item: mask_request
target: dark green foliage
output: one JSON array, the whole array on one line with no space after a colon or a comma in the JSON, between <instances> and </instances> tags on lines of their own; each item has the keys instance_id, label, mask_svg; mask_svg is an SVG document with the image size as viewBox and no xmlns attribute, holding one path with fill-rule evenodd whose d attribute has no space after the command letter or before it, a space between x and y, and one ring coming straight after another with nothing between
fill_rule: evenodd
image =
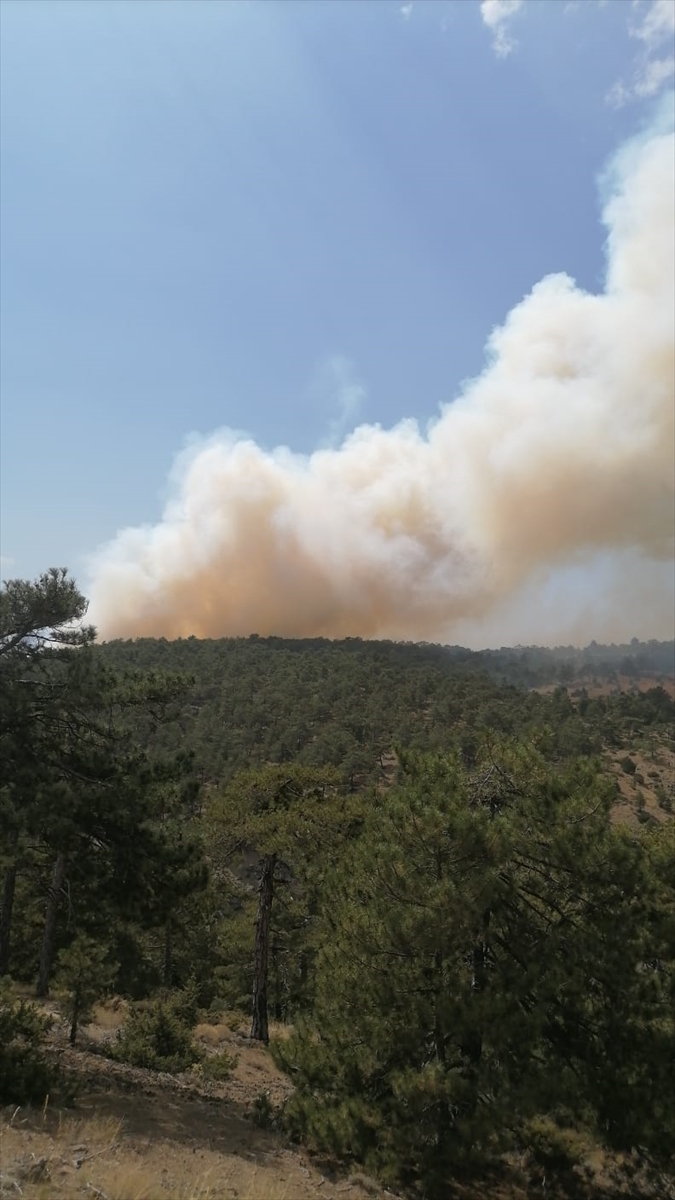
<instances>
[{"instance_id":1,"label":"dark green foliage","mask_svg":"<svg viewBox=\"0 0 675 1200\"><path fill-rule=\"evenodd\" d=\"M94 1004L109 992L117 971L117 964L110 961L106 946L85 935L79 935L68 947L60 952L57 962L56 986L63 996L66 1014L70 1021L70 1043L74 1046L79 1025L91 1019Z\"/></svg>"},{"instance_id":2,"label":"dark green foliage","mask_svg":"<svg viewBox=\"0 0 675 1200\"><path fill-rule=\"evenodd\" d=\"M267 1130L278 1127L282 1115L280 1110L275 1107L271 1100L268 1092L261 1092L256 1097L253 1104L251 1112L251 1118L254 1124L259 1128Z\"/></svg>"},{"instance_id":3,"label":"dark green foliage","mask_svg":"<svg viewBox=\"0 0 675 1200\"><path fill-rule=\"evenodd\" d=\"M167 706L185 692L186 680L177 677L112 669L92 647L93 629L63 626L83 616L87 604L65 572L51 571L34 583L11 580L0 593L0 750L2 757L0 868L3 874L0 926L0 975L13 967L10 934L17 923L40 932L40 946L32 948L32 975L38 974L38 993L47 994L55 954L72 940L62 921L67 898L70 927L97 940L126 924L157 924L178 910L185 891L203 887L206 873L203 852L191 831L172 829L182 803L194 803L194 793L183 786L191 765L188 754L174 745L170 754L152 753L152 736ZM21 962L24 946L14 960Z\"/></svg>"},{"instance_id":4,"label":"dark green foliage","mask_svg":"<svg viewBox=\"0 0 675 1200\"><path fill-rule=\"evenodd\" d=\"M564 1186L574 1195L577 1190L578 1177L575 1173L588 1155L594 1142L579 1129L559 1124L548 1116L536 1116L525 1124L521 1133L522 1147L531 1168L534 1183L542 1183L545 1191L546 1179L555 1179L557 1187Z\"/></svg>"},{"instance_id":5,"label":"dark green foliage","mask_svg":"<svg viewBox=\"0 0 675 1200\"><path fill-rule=\"evenodd\" d=\"M200 955L200 964L205 964L211 975L202 983L200 978L200 1001L206 1008L217 999L219 1006L250 1012L252 986L253 944L256 910L256 895L253 887L239 882L231 873L225 874L215 870L213 918L210 928L211 941Z\"/></svg>"},{"instance_id":6,"label":"dark green foliage","mask_svg":"<svg viewBox=\"0 0 675 1200\"><path fill-rule=\"evenodd\" d=\"M171 993L169 1000L169 1006L181 1022L192 1030L197 1022L199 1012L198 1001L198 987L195 980L191 977L184 987Z\"/></svg>"},{"instance_id":7,"label":"dark green foliage","mask_svg":"<svg viewBox=\"0 0 675 1200\"><path fill-rule=\"evenodd\" d=\"M176 1073L186 1070L200 1059L200 1052L193 1039L193 1030L196 1017L195 996L193 988L182 992L178 992L164 999L158 999L132 1010L111 1052L112 1057L135 1066L163 1072Z\"/></svg>"},{"instance_id":8,"label":"dark green foliage","mask_svg":"<svg viewBox=\"0 0 675 1200\"><path fill-rule=\"evenodd\" d=\"M48 1096L57 1095L64 1102L72 1098L72 1087L65 1081L54 1058L45 1051L45 1040L52 1022L32 1004L14 999L8 983L0 988L0 1104L42 1104Z\"/></svg>"},{"instance_id":9,"label":"dark green foliage","mask_svg":"<svg viewBox=\"0 0 675 1200\"><path fill-rule=\"evenodd\" d=\"M311 968L316 948L314 941L318 900L324 878L339 860L343 845L356 835L362 821L363 800L340 782L340 773L330 768L313 768L290 763L241 772L210 805L207 821L212 834L210 841L214 858L244 872L246 859L254 859L246 871L248 887L242 886L228 932L233 955L226 973L235 977L253 999L254 1015L252 1036L266 1040L267 1006L273 1018L286 1019L309 1000ZM258 896L263 894L259 883L267 863L269 873L264 928ZM251 901L256 893L258 938L253 948L250 937ZM257 1020L256 996L262 989L266 994ZM246 940L236 948L242 933Z\"/></svg>"},{"instance_id":10,"label":"dark green foliage","mask_svg":"<svg viewBox=\"0 0 675 1200\"><path fill-rule=\"evenodd\" d=\"M66 569L52 568L33 582L17 579L4 581L0 594L0 656L10 655L24 661L35 658L44 648L66 645L77 646L91 643L95 635L93 628L78 625L86 613L88 604L73 579L69 578Z\"/></svg>"},{"instance_id":11,"label":"dark green foliage","mask_svg":"<svg viewBox=\"0 0 675 1200\"><path fill-rule=\"evenodd\" d=\"M630 756L626 755L621 761L621 765L622 771L626 774L634 776L637 770L636 764Z\"/></svg>"},{"instance_id":12,"label":"dark green foliage","mask_svg":"<svg viewBox=\"0 0 675 1200\"><path fill-rule=\"evenodd\" d=\"M655 792L658 804L666 813L671 813L673 809L672 799L663 784L659 783L656 787Z\"/></svg>"},{"instance_id":13,"label":"dark green foliage","mask_svg":"<svg viewBox=\"0 0 675 1200\"><path fill-rule=\"evenodd\" d=\"M274 1050L297 1086L283 1118L296 1136L442 1198L458 1170L527 1148L535 1182L570 1179L584 1144L601 1144L667 1168L675 1135L672 1091L675 931L673 823L660 826L637 790L638 831L613 826L608 816L619 787L598 766L606 747L640 785L632 754L673 745L674 702L661 686L638 689L672 671L673 644L486 651L390 643L267 638L93 643L93 631L81 626L87 603L64 571L51 571L34 583L11 581L0 595L0 747L4 770L0 796L0 973L11 969L46 992L56 959L74 1036L92 1005L111 986L138 1001L111 1053L121 1060L156 1070L181 1071L203 1058L192 1039L198 1009L220 1000L253 1011L262 1040L268 1017L294 1022L296 1034ZM54 1082L39 1012L2 1001L0 1063L9 1099L43 1098ZM202 1061L204 1076L225 1079L234 1062L225 1052ZM278 1124L281 1117L262 1093L252 1115L262 1125ZM632 691L592 697L592 685L620 678ZM673 802L658 773L651 773L664 812Z\"/></svg>"},{"instance_id":14,"label":"dark green foliage","mask_svg":"<svg viewBox=\"0 0 675 1200\"><path fill-rule=\"evenodd\" d=\"M215 1082L223 1082L229 1078L238 1061L238 1056L231 1054L226 1051L220 1051L220 1052L204 1057L200 1065L200 1071L203 1076L209 1080Z\"/></svg>"},{"instance_id":15,"label":"dark green foliage","mask_svg":"<svg viewBox=\"0 0 675 1200\"><path fill-rule=\"evenodd\" d=\"M669 737L675 717L674 702L660 686L643 693L581 699L576 707L563 686L547 697L524 689L559 681L559 662L572 664L577 679L612 676L622 656L640 660L639 674L672 674L673 643L649 643L636 646L509 650L473 652L456 647L345 640L260 638L142 640L108 643L97 650L106 662L116 666L188 672L196 681L191 693L171 706L157 744L166 748L182 741L195 753L196 777L227 782L240 770L272 762L335 767L353 790L383 779L383 759L395 744L427 752L461 745L469 756L474 735L486 730L528 738L544 726L548 727L547 757L555 760L599 752L603 744L621 745L640 729L649 728Z\"/></svg>"},{"instance_id":16,"label":"dark green foliage","mask_svg":"<svg viewBox=\"0 0 675 1200\"><path fill-rule=\"evenodd\" d=\"M0 975L8 973L10 964L11 928L17 880L21 871L30 865L34 811L56 782L49 758L56 751L61 761L64 757L66 724L62 719L57 729L54 718L63 696L63 682L56 664L65 660L64 646L83 652L95 638L93 629L79 625L88 604L65 571L53 569L35 581L9 580L0 588L0 753L4 770L0 787L0 867L3 877L0 904Z\"/></svg>"},{"instance_id":17,"label":"dark green foliage","mask_svg":"<svg viewBox=\"0 0 675 1200\"><path fill-rule=\"evenodd\" d=\"M530 1120L542 1114L581 1125L614 1149L641 1148L666 1161L675 1143L675 1108L670 1081L674 1063L673 1005L673 883L675 868L672 833L657 831L642 839L609 823L612 793L594 767L582 763L554 776L539 756L508 745L469 773L454 759L404 759L400 786L378 799L343 874L324 902L324 947L317 961L316 999L311 1017L273 1051L281 1065L292 1070L297 1090L287 1108L288 1127L310 1143L362 1161L391 1180L422 1180L427 1195L446 1196L449 1180L458 1168L515 1146Z\"/></svg>"}]
</instances>

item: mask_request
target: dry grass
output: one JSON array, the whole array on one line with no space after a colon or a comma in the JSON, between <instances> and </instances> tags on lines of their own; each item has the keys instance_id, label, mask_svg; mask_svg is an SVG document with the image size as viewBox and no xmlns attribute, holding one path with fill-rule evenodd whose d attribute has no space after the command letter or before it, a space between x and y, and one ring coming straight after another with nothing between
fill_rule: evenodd
<instances>
[{"instance_id":1,"label":"dry grass","mask_svg":"<svg viewBox=\"0 0 675 1200\"><path fill-rule=\"evenodd\" d=\"M0 1126L1 1191L31 1200L65 1200L79 1195L94 1200L153 1200L230 1200L291 1200L296 1196L310 1196L313 1192L298 1192L298 1181L289 1170L286 1177L275 1177L274 1171L227 1155L203 1152L198 1155L178 1152L170 1143L136 1143L126 1139L121 1119L94 1116L89 1118L59 1118L55 1127L47 1128L53 1122L33 1120L33 1128L26 1129L26 1118L14 1122L5 1118Z\"/></svg>"},{"instance_id":2,"label":"dry grass","mask_svg":"<svg viewBox=\"0 0 675 1200\"><path fill-rule=\"evenodd\" d=\"M120 1028L128 1015L129 1005L127 1001L120 997L114 997L111 1001L96 1005L94 1011L94 1024L103 1031L115 1031Z\"/></svg>"},{"instance_id":3,"label":"dry grass","mask_svg":"<svg viewBox=\"0 0 675 1200\"><path fill-rule=\"evenodd\" d=\"M5 1115L0 1124L0 1192L33 1200L74 1200L75 1196L95 1200L210 1200L302 1200L335 1195L333 1187L292 1152L271 1143L267 1151L260 1147L237 1153L188 1146L166 1140L140 1139L128 1136L122 1119L98 1115L84 1118L45 1114L22 1114L20 1109L14 1118ZM352 1200L361 1200L361 1187L343 1186L342 1193Z\"/></svg>"},{"instance_id":4,"label":"dry grass","mask_svg":"<svg viewBox=\"0 0 675 1200\"><path fill-rule=\"evenodd\" d=\"M201 1023L197 1024L194 1031L196 1039L211 1047L217 1048L234 1041L235 1036L229 1026L221 1022L215 1024Z\"/></svg>"},{"instance_id":5,"label":"dry grass","mask_svg":"<svg viewBox=\"0 0 675 1200\"><path fill-rule=\"evenodd\" d=\"M250 1021L242 1016L241 1012L223 1011L218 1021L212 1023L204 1022L197 1025L195 1029L195 1036L209 1045L217 1046L227 1042L234 1042L242 1038L247 1039L250 1031ZM269 1032L271 1040L286 1040L293 1033L293 1026L282 1022L271 1019L269 1023Z\"/></svg>"},{"instance_id":6,"label":"dry grass","mask_svg":"<svg viewBox=\"0 0 675 1200\"><path fill-rule=\"evenodd\" d=\"M240 1014L198 1026L197 1035L210 1052L236 1051L238 1060L227 1080L205 1083L192 1074L174 1078L112 1062L82 1047L60 1049L68 1069L80 1075L81 1089L77 1109L66 1112L16 1109L0 1113L0 1194L31 1200L315 1200L371 1200L382 1193L376 1184L366 1189L361 1179L322 1175L303 1152L288 1145L275 1133L258 1128L248 1117L261 1091L276 1105L289 1093L290 1082L278 1072L265 1048L251 1043L231 1028L241 1022ZM111 1033L124 1015L114 1002L97 1009L95 1022L87 1028L87 1036L96 1042Z\"/></svg>"},{"instance_id":7,"label":"dry grass","mask_svg":"<svg viewBox=\"0 0 675 1200\"><path fill-rule=\"evenodd\" d=\"M274 1041L284 1041L291 1037L294 1026L271 1020L269 1023L269 1031L270 1039Z\"/></svg>"}]
</instances>

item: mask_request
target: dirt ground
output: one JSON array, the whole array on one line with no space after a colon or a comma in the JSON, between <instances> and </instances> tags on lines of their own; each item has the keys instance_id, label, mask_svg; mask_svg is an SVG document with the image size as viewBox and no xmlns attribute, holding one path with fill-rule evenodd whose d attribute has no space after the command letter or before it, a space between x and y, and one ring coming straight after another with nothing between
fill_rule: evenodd
<instances>
[{"instance_id":1,"label":"dirt ground","mask_svg":"<svg viewBox=\"0 0 675 1200\"><path fill-rule=\"evenodd\" d=\"M632 824L650 822L662 823L672 818L675 811L675 751L666 745L657 743L653 747L642 750L634 749L605 754L605 759L618 784L619 792L612 814L613 821ZM627 756L631 759L636 768L633 774L627 774L622 765ZM668 806L663 807L664 794Z\"/></svg>"},{"instance_id":2,"label":"dirt ground","mask_svg":"<svg viewBox=\"0 0 675 1200\"><path fill-rule=\"evenodd\" d=\"M260 1128L252 1118L257 1099L264 1094L274 1106L292 1090L289 1080L277 1070L267 1050L244 1036L241 1014L224 1014L216 1024L200 1023L194 1032L204 1052L236 1055L236 1063L226 1081L215 1083L203 1078L198 1069L176 1076L136 1068L110 1060L100 1053L102 1043L114 1037L126 1014L126 1002L118 1000L97 1008L94 1022L82 1031L82 1045L72 1050L67 1044L67 1026L53 1003L45 1006L54 1018L52 1043L65 1068L78 1077L80 1088L75 1107L59 1110L47 1103L42 1110L10 1108L0 1112L0 1200L23 1197L27 1200L397 1200L396 1195L363 1173L332 1163L317 1161L273 1131ZM489 1184L455 1186L452 1200L524 1200L536 1196L558 1197L554 1179L531 1191L516 1162L510 1170ZM594 1178L604 1200L630 1200L632 1192L614 1187L601 1160ZM634 1193L660 1200L675 1199L671 1180Z\"/></svg>"},{"instance_id":3,"label":"dirt ground","mask_svg":"<svg viewBox=\"0 0 675 1200\"><path fill-rule=\"evenodd\" d=\"M257 1097L265 1093L273 1105L283 1099L291 1087L262 1046L250 1044L237 1030L241 1017L214 1025L198 1025L196 1033L203 1049L237 1054L238 1060L226 1082L214 1084L191 1072L176 1077L115 1063L94 1052L100 1043L113 1035L124 1017L125 1004L98 1008L97 1020L83 1031L82 1050L64 1046L66 1028L60 1021L55 1028L55 1044L65 1067L78 1075L80 1085L76 1105L72 1110L4 1110L0 1116L0 1196L40 1200L228 1200L365 1200L392 1195L366 1176L318 1165L275 1133L257 1127L250 1116Z\"/></svg>"}]
</instances>

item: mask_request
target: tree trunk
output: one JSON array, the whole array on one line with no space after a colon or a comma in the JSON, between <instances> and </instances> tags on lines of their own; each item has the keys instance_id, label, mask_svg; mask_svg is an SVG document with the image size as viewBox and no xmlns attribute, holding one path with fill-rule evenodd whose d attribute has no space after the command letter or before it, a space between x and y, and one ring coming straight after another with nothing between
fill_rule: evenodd
<instances>
[{"instance_id":1,"label":"tree trunk","mask_svg":"<svg viewBox=\"0 0 675 1200\"><path fill-rule=\"evenodd\" d=\"M163 983L166 988L170 988L172 983L173 973L173 945L172 926L171 917L166 920L165 933L164 951L163 966Z\"/></svg>"},{"instance_id":2,"label":"tree trunk","mask_svg":"<svg viewBox=\"0 0 675 1200\"><path fill-rule=\"evenodd\" d=\"M60 893L65 880L66 870L66 854L60 851L55 863L47 902L43 935L40 955L38 979L36 993L38 997L47 997L49 988L49 980L54 957L56 922Z\"/></svg>"},{"instance_id":3,"label":"tree trunk","mask_svg":"<svg viewBox=\"0 0 675 1200\"><path fill-rule=\"evenodd\" d=\"M9 973L10 959L10 941L12 912L14 899L17 870L16 861L6 868L4 879L2 899L2 906L0 912L0 976L4 975Z\"/></svg>"},{"instance_id":4,"label":"tree trunk","mask_svg":"<svg viewBox=\"0 0 675 1200\"><path fill-rule=\"evenodd\" d=\"M80 1002L78 997L76 994L73 999L73 1005L71 1027L69 1037L69 1041L71 1046L75 1045L78 1027L80 1008Z\"/></svg>"},{"instance_id":5,"label":"tree trunk","mask_svg":"<svg viewBox=\"0 0 675 1200\"><path fill-rule=\"evenodd\" d=\"M483 1051L483 1030L478 1026L467 1031L462 1047L468 1061L465 1078L473 1085L466 1103L466 1111L469 1116L474 1116L478 1101L478 1083ZM472 992L477 995L483 992L487 983L487 938L491 917L491 910L486 910L483 915L481 928L477 933L472 952Z\"/></svg>"},{"instance_id":6,"label":"tree trunk","mask_svg":"<svg viewBox=\"0 0 675 1200\"><path fill-rule=\"evenodd\" d=\"M277 942L273 940L271 948L272 967L274 986L274 993L273 1010L275 1020L281 1021L283 1013L282 1009L281 986L278 950Z\"/></svg>"},{"instance_id":7,"label":"tree trunk","mask_svg":"<svg viewBox=\"0 0 675 1200\"><path fill-rule=\"evenodd\" d=\"M259 897L255 943L251 1038L265 1042L269 1042L268 1020L267 987L270 921L274 889L274 874L277 858L276 853L264 857L259 887Z\"/></svg>"}]
</instances>

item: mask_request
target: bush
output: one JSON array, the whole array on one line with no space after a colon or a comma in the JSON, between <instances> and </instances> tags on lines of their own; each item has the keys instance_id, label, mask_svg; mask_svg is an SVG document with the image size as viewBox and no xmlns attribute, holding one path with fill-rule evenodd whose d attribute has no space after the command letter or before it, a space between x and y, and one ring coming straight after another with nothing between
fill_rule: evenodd
<instances>
[{"instance_id":1,"label":"bush","mask_svg":"<svg viewBox=\"0 0 675 1200\"><path fill-rule=\"evenodd\" d=\"M672 812L673 806L672 801L665 787L660 782L655 789L656 800L659 806L664 812Z\"/></svg>"},{"instance_id":2,"label":"bush","mask_svg":"<svg viewBox=\"0 0 675 1200\"><path fill-rule=\"evenodd\" d=\"M620 765L623 772L629 775L634 775L637 769L637 765L629 755L626 755L621 761Z\"/></svg>"},{"instance_id":3,"label":"bush","mask_svg":"<svg viewBox=\"0 0 675 1200\"><path fill-rule=\"evenodd\" d=\"M46 1097L58 1092L62 1100L69 1101L72 1097L72 1088L60 1071L56 1062L50 1060L44 1050L44 1042L51 1023L50 1018L43 1015L35 1005L22 1001L15 1001L11 996L9 987L6 983L0 991L0 1104L11 1104L43 1103Z\"/></svg>"},{"instance_id":4,"label":"bush","mask_svg":"<svg viewBox=\"0 0 675 1200\"><path fill-rule=\"evenodd\" d=\"M193 1029L196 1024L199 1015L198 1004L198 997L199 989L195 978L190 978L184 987L179 991L174 992L168 999L170 1006L181 1022Z\"/></svg>"},{"instance_id":5,"label":"bush","mask_svg":"<svg viewBox=\"0 0 675 1200\"><path fill-rule=\"evenodd\" d=\"M221 1052L205 1057L200 1064L200 1072L207 1079L216 1082L221 1082L227 1080L238 1061L238 1056L229 1054L226 1050Z\"/></svg>"},{"instance_id":6,"label":"bush","mask_svg":"<svg viewBox=\"0 0 675 1200\"><path fill-rule=\"evenodd\" d=\"M171 997L154 1001L143 1009L137 1008L131 1012L110 1052L112 1057L135 1066L172 1073L184 1071L201 1059L201 1054L194 1042L192 1034L196 1017L196 1009L189 993L177 993Z\"/></svg>"},{"instance_id":7,"label":"bush","mask_svg":"<svg viewBox=\"0 0 675 1200\"><path fill-rule=\"evenodd\" d=\"M254 1124L259 1128L267 1130L277 1127L281 1119L281 1110L276 1107L270 1099L269 1092L265 1091L259 1093L256 1097L253 1104L251 1112L251 1118Z\"/></svg>"},{"instance_id":8,"label":"bush","mask_svg":"<svg viewBox=\"0 0 675 1200\"><path fill-rule=\"evenodd\" d=\"M575 1129L562 1127L554 1120L542 1115L529 1120L524 1129L528 1157L536 1172L537 1168L560 1183L571 1185L574 1179L575 1169L581 1165L588 1151L588 1138Z\"/></svg>"}]
</instances>

